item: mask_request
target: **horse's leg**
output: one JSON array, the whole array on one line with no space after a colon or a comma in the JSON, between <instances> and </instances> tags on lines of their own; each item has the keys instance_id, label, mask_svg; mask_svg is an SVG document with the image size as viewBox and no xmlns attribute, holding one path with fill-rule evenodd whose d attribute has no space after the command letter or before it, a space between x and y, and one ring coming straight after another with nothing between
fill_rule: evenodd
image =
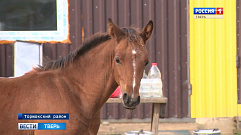
<instances>
[{"instance_id":1,"label":"horse's leg","mask_svg":"<svg viewBox=\"0 0 241 135\"><path fill-rule=\"evenodd\" d=\"M89 134L92 135L97 135L99 129L100 123L100 110L99 113L98 111L92 119L89 126Z\"/></svg>"}]
</instances>

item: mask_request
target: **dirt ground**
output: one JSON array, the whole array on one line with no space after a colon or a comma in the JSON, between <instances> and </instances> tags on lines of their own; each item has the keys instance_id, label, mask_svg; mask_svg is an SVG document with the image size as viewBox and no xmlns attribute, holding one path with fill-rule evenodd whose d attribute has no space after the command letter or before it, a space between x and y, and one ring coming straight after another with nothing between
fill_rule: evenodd
<instances>
[{"instance_id":1,"label":"dirt ground","mask_svg":"<svg viewBox=\"0 0 241 135\"><path fill-rule=\"evenodd\" d=\"M235 128L234 123L232 118L198 118L191 122L159 122L158 133L158 135L192 135L194 130L207 129L218 129L220 130L222 135L232 135ZM145 131L150 131L151 124L148 122L143 123L137 122L127 122L129 123L119 122L120 123L112 122L102 121L98 134L99 135L123 135L128 131L139 131L142 129Z\"/></svg>"},{"instance_id":2,"label":"dirt ground","mask_svg":"<svg viewBox=\"0 0 241 135\"><path fill-rule=\"evenodd\" d=\"M110 123L106 122L101 124L98 135L124 135L125 132L130 131L138 131L142 129L145 131L150 131L150 128L151 124L149 123ZM190 133L194 130L197 130L198 128L196 123L159 123L159 129L158 127L159 132L158 135L174 135L176 134L181 135L185 135L192 134Z\"/></svg>"}]
</instances>

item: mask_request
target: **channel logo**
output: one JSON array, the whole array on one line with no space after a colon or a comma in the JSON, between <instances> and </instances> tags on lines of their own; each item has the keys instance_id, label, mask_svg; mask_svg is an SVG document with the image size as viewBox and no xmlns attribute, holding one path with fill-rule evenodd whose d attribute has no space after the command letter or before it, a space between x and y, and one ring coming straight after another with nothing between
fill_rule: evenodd
<instances>
[{"instance_id":1,"label":"channel logo","mask_svg":"<svg viewBox=\"0 0 241 135\"><path fill-rule=\"evenodd\" d=\"M38 130L38 123L18 123L18 130Z\"/></svg>"},{"instance_id":2,"label":"channel logo","mask_svg":"<svg viewBox=\"0 0 241 135\"><path fill-rule=\"evenodd\" d=\"M194 8L194 19L223 19L223 9L222 7L219 7L215 8Z\"/></svg>"},{"instance_id":3,"label":"channel logo","mask_svg":"<svg viewBox=\"0 0 241 135\"><path fill-rule=\"evenodd\" d=\"M18 123L18 130L66 130L66 123Z\"/></svg>"}]
</instances>

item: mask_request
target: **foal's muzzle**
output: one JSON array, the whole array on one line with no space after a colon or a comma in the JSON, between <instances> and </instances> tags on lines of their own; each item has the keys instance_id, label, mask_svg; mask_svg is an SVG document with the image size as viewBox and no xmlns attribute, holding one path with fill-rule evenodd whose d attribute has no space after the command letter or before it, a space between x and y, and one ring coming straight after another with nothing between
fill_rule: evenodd
<instances>
[{"instance_id":1,"label":"foal's muzzle","mask_svg":"<svg viewBox=\"0 0 241 135\"><path fill-rule=\"evenodd\" d=\"M128 109L135 109L135 108L140 102L140 96L139 96L136 98L135 99L130 97L130 95L129 97L127 93L124 93L123 96L123 103L125 108Z\"/></svg>"}]
</instances>

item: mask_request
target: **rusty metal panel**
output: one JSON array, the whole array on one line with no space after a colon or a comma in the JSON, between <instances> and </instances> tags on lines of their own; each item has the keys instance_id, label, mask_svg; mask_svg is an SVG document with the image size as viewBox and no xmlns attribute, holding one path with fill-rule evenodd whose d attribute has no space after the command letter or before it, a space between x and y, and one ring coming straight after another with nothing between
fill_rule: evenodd
<instances>
[{"instance_id":1,"label":"rusty metal panel","mask_svg":"<svg viewBox=\"0 0 241 135\"><path fill-rule=\"evenodd\" d=\"M6 77L6 73L5 68L6 67L5 64L6 66L5 62L6 64L5 60L6 62L5 58L6 52L5 51L6 45L1 45L0 48L0 74L2 77Z\"/></svg>"},{"instance_id":2,"label":"rusty metal panel","mask_svg":"<svg viewBox=\"0 0 241 135\"><path fill-rule=\"evenodd\" d=\"M185 117L183 116L189 117L190 115L188 108L189 110L189 97L188 93L189 75L189 49L188 51L189 47L188 41L189 43L188 31L189 27L188 29L189 22L187 22L188 20L188 13L187 15L188 7L188 3L186 2L181 2L180 5L180 9L181 15L179 15L183 18L180 18L180 40L180 51L181 49L180 58L180 62L181 78L180 76L181 82L180 80L181 89L180 87L181 95L180 93L181 111L179 117ZM177 70L176 72L178 72Z\"/></svg>"},{"instance_id":3,"label":"rusty metal panel","mask_svg":"<svg viewBox=\"0 0 241 135\"><path fill-rule=\"evenodd\" d=\"M82 4L83 2L79 0L69 0L69 30L70 28L69 38L71 42L71 43L68 50L72 52L73 51L77 48L81 46L82 42L82 38L83 20L83 4Z\"/></svg>"},{"instance_id":4,"label":"rusty metal panel","mask_svg":"<svg viewBox=\"0 0 241 135\"><path fill-rule=\"evenodd\" d=\"M241 40L240 35L241 37L240 33L241 35L241 25L240 21L241 17L241 12L240 14L241 10L240 11L241 4L241 0L236 0L236 29L237 35L236 33L237 37L237 55L236 60L237 64L236 62L237 66L237 82L238 98L238 104L241 104L241 90L240 92L241 86L241 63L240 65L241 59Z\"/></svg>"},{"instance_id":5,"label":"rusty metal panel","mask_svg":"<svg viewBox=\"0 0 241 135\"><path fill-rule=\"evenodd\" d=\"M6 62L5 60L6 64L6 71L5 69L6 73L6 76L13 76L14 74L13 75L14 67L14 63L13 65L14 61L13 50L13 45L10 45L6 46L5 50L6 52L6 56L5 54Z\"/></svg>"},{"instance_id":6,"label":"rusty metal panel","mask_svg":"<svg viewBox=\"0 0 241 135\"><path fill-rule=\"evenodd\" d=\"M8 44L4 45L0 45L0 76L4 77L8 77L13 76L14 67L13 62L14 64L13 49L13 45L11 44Z\"/></svg>"},{"instance_id":7,"label":"rusty metal panel","mask_svg":"<svg viewBox=\"0 0 241 135\"><path fill-rule=\"evenodd\" d=\"M167 40L168 44L167 53L168 74L168 79L166 80L169 84L168 83L168 88L166 92L168 96L168 112L167 112L169 117L182 117L187 115L188 111L187 101L188 97L186 86L187 86L187 40L186 36L187 32L187 24L186 20L187 16L187 12L186 1L168 1L167 6L167 13L168 11L167 17L168 21L167 26L168 35ZM165 70L161 72L166 72Z\"/></svg>"},{"instance_id":8,"label":"rusty metal panel","mask_svg":"<svg viewBox=\"0 0 241 135\"><path fill-rule=\"evenodd\" d=\"M58 43L56 44L45 43L43 47L43 56L55 60L65 56L69 53L80 47L83 41L83 40L97 32L105 32L107 29L107 19L111 17L116 24L122 27L132 26L137 27L141 30L147 23L150 19L154 21L154 31L152 37L147 43L147 47L149 54L149 62L157 62L162 74L164 95L168 97L168 104L166 110L166 117L188 117L188 94L186 89L187 83L187 67L188 69L187 60L187 40L186 36L187 32L187 12L186 1L175 0L71 0L69 3L69 19L70 35L71 45ZM142 119L151 117L152 104L141 104L133 111L125 110L121 104L105 104L101 111L101 119L126 119L137 118ZM9 76L13 75L13 56L12 47L9 45L0 45L0 76ZM145 71L148 72L152 64L148 64Z\"/></svg>"}]
</instances>

